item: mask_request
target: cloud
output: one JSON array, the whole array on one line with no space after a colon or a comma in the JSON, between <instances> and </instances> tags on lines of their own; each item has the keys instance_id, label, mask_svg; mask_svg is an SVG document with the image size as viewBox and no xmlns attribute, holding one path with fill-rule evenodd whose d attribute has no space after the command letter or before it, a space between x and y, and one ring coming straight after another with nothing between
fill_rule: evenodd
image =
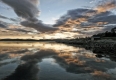
<instances>
[{"instance_id":1,"label":"cloud","mask_svg":"<svg viewBox=\"0 0 116 80\"><path fill-rule=\"evenodd\" d=\"M44 33L47 32L54 32L60 29L58 28L53 27L50 25L44 24L40 21L37 23L33 23L26 21L22 22L21 21L21 25L28 27L33 28L39 31Z\"/></svg>"},{"instance_id":2,"label":"cloud","mask_svg":"<svg viewBox=\"0 0 116 80\"><path fill-rule=\"evenodd\" d=\"M88 52L89 54L90 52L86 50L81 49L77 51L75 55L68 55L68 52L66 56L66 54L59 54L52 57L54 58L56 63L57 63L62 67L68 72L77 74L88 73L93 73L96 69L98 71L99 70L103 72L106 72L108 68L109 69L115 68L115 66L113 62L106 61L100 60L102 59L97 59L94 55L88 56ZM83 55L80 55L80 53L83 53ZM105 67L104 69L104 65L105 63ZM94 62L94 66L93 64ZM111 65L113 66L110 66Z\"/></svg>"},{"instance_id":3,"label":"cloud","mask_svg":"<svg viewBox=\"0 0 116 80\"><path fill-rule=\"evenodd\" d=\"M0 60L2 60L9 57L9 55L7 54L0 54ZM1 67L1 63L0 65Z\"/></svg>"},{"instance_id":4,"label":"cloud","mask_svg":"<svg viewBox=\"0 0 116 80\"><path fill-rule=\"evenodd\" d=\"M98 13L104 12L108 11L112 9L116 9L116 0L106 0L105 2L102 0L102 1L101 5L99 2L98 5L95 9L95 11L96 9Z\"/></svg>"},{"instance_id":5,"label":"cloud","mask_svg":"<svg viewBox=\"0 0 116 80\"><path fill-rule=\"evenodd\" d=\"M14 29L6 29L12 31L24 32L28 33L29 32L33 32L31 31L30 31L18 28L19 29L16 28L12 28Z\"/></svg>"},{"instance_id":6,"label":"cloud","mask_svg":"<svg viewBox=\"0 0 116 80\"><path fill-rule=\"evenodd\" d=\"M116 0L104 0L106 1L101 1L101 3L98 3L98 4L95 8L91 9L86 9L82 8L78 9L68 10L68 12L64 15L59 18L54 26L55 27L62 27L62 29L64 28L68 28L67 31L71 31L75 28L79 30L76 31L81 33L80 34L82 33L84 34L88 34L92 33L93 34L99 32L103 31L102 30L102 28L97 29L96 27L104 27L104 25L112 24L116 24L116 15L110 11L116 8ZM87 29L84 28L89 28Z\"/></svg>"},{"instance_id":7,"label":"cloud","mask_svg":"<svg viewBox=\"0 0 116 80\"><path fill-rule=\"evenodd\" d=\"M83 18L87 18L89 17L84 14L87 13L92 13L96 11L94 10L87 9L81 8L79 9L77 9L69 10L66 15L61 16L57 21L55 25L54 24L55 27L60 26L66 23L69 19L72 20L76 20L79 21L77 19L81 18L79 19Z\"/></svg>"},{"instance_id":8,"label":"cloud","mask_svg":"<svg viewBox=\"0 0 116 80\"><path fill-rule=\"evenodd\" d=\"M112 28L116 27L116 23L115 25L109 24L110 25L105 25L102 30L102 32L105 31L111 31Z\"/></svg>"},{"instance_id":9,"label":"cloud","mask_svg":"<svg viewBox=\"0 0 116 80\"><path fill-rule=\"evenodd\" d=\"M37 9L37 4L38 0L33 0L35 1L31 0L2 0L2 1L13 8L16 14L20 17L24 18L28 20L33 21L37 20L36 17L38 16L39 12L38 7ZM35 4L35 5L34 6L34 4Z\"/></svg>"},{"instance_id":10,"label":"cloud","mask_svg":"<svg viewBox=\"0 0 116 80\"><path fill-rule=\"evenodd\" d=\"M86 33L82 31L85 31L85 28L89 28L88 31L91 27L92 26L96 25L90 22L88 22L88 19L90 19L94 17L89 15L93 14L97 14L95 13L98 11L90 9L79 8L81 9L77 9L69 10L65 16L64 14L61 18L60 16L60 20L59 18L54 26L55 27L62 27L62 29L64 29L66 31L72 31L74 28L79 29L74 32L78 31L76 32L78 33L83 34L87 34Z\"/></svg>"},{"instance_id":11,"label":"cloud","mask_svg":"<svg viewBox=\"0 0 116 80\"><path fill-rule=\"evenodd\" d=\"M2 80L25 80L23 79L28 80L38 80L38 79L37 75L39 71L38 67L36 63L36 61L31 61L27 62L18 66L15 70L14 73L13 73Z\"/></svg>"},{"instance_id":12,"label":"cloud","mask_svg":"<svg viewBox=\"0 0 116 80\"><path fill-rule=\"evenodd\" d=\"M18 19L10 18L9 19L9 20L15 22L19 22L19 20Z\"/></svg>"},{"instance_id":13,"label":"cloud","mask_svg":"<svg viewBox=\"0 0 116 80\"><path fill-rule=\"evenodd\" d=\"M1 20L2 19L6 19L14 22L19 22L19 20L18 19L10 18L6 17L2 15L0 15Z\"/></svg>"},{"instance_id":14,"label":"cloud","mask_svg":"<svg viewBox=\"0 0 116 80\"><path fill-rule=\"evenodd\" d=\"M2 28L6 28L6 26L0 23L0 27Z\"/></svg>"},{"instance_id":15,"label":"cloud","mask_svg":"<svg viewBox=\"0 0 116 80\"><path fill-rule=\"evenodd\" d=\"M83 25L84 23L88 24L86 23L90 24L91 22L91 25L93 21L93 24L96 19L96 22L103 22L101 21L106 22L112 23L111 22L113 21L114 22L112 19L113 16L114 16L114 21L115 19L115 15L114 15L110 15L112 14L110 11L102 12L98 14L96 10L92 9L94 10L90 9L85 9L81 8L79 9L69 10L66 15L63 15L63 16L59 18L54 26L55 27L63 26L66 27L63 25L67 25L68 23L68 26L71 26L75 24L77 25L78 24ZM106 20L102 18L106 18L104 17L108 18L107 17L109 18L110 17L109 21L107 18ZM103 20L100 20L101 19Z\"/></svg>"},{"instance_id":16,"label":"cloud","mask_svg":"<svg viewBox=\"0 0 116 80\"><path fill-rule=\"evenodd\" d=\"M38 7L39 3L39 0L27 0L29 1L34 5Z\"/></svg>"},{"instance_id":17,"label":"cloud","mask_svg":"<svg viewBox=\"0 0 116 80\"><path fill-rule=\"evenodd\" d=\"M25 21L21 22L21 26L22 24L23 26L33 28L39 31L40 32L53 32L59 29L60 28L54 28L51 26L43 23L39 20L37 18L39 14L38 6L39 2L39 0L17 0L19 1L15 0L2 0L2 1L13 8L15 12L18 16L23 18L26 19ZM10 19L13 20L14 22L14 19Z\"/></svg>"},{"instance_id":18,"label":"cloud","mask_svg":"<svg viewBox=\"0 0 116 80\"><path fill-rule=\"evenodd\" d=\"M2 21L0 21L0 27L3 28L7 28L8 26L6 25L8 24Z\"/></svg>"},{"instance_id":19,"label":"cloud","mask_svg":"<svg viewBox=\"0 0 116 80\"><path fill-rule=\"evenodd\" d=\"M49 56L58 54L53 50L49 49L51 50L42 50L33 54L34 55L26 55L22 57L21 56L21 60L27 61L38 60L36 61L41 61L41 59L42 59Z\"/></svg>"},{"instance_id":20,"label":"cloud","mask_svg":"<svg viewBox=\"0 0 116 80\"><path fill-rule=\"evenodd\" d=\"M0 18L4 19L8 19L10 18L0 15Z\"/></svg>"},{"instance_id":21,"label":"cloud","mask_svg":"<svg viewBox=\"0 0 116 80\"><path fill-rule=\"evenodd\" d=\"M26 27L33 28L40 32L46 33L51 32L49 33L53 32L51 33L58 31L70 31L74 28L83 28L87 27L85 28L92 27L90 28L94 27L93 28L97 26L98 27L108 24L115 24L116 18L115 20L115 15L110 12L110 10L112 10L116 8L116 0L110 0L100 1L102 2L97 4L99 5L95 6L95 8L91 9L86 9L82 8L70 10L68 10L68 12L64 15L59 18L53 26L51 25L45 24L41 22L43 21L39 20L38 21L39 9L38 11L39 0L17 0L19 1L13 0L1 0L5 3L13 8L15 12L18 16L24 18L25 20L20 24ZM10 19L14 21L16 20Z\"/></svg>"},{"instance_id":22,"label":"cloud","mask_svg":"<svg viewBox=\"0 0 116 80\"><path fill-rule=\"evenodd\" d=\"M106 22L111 24L115 24L116 22L116 15L107 15L109 16L104 16L100 17L96 18L98 17L94 17L94 18L89 20L89 21L94 23L101 22Z\"/></svg>"}]
</instances>

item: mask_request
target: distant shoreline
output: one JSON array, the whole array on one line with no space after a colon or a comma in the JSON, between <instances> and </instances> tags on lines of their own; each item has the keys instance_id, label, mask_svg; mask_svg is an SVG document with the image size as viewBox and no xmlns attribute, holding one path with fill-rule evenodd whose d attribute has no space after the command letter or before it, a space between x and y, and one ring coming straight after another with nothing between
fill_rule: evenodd
<instances>
[{"instance_id":1,"label":"distant shoreline","mask_svg":"<svg viewBox=\"0 0 116 80\"><path fill-rule=\"evenodd\" d=\"M46 40L41 40L29 39L1 39L0 41L53 41L55 40L50 40L44 39Z\"/></svg>"}]
</instances>

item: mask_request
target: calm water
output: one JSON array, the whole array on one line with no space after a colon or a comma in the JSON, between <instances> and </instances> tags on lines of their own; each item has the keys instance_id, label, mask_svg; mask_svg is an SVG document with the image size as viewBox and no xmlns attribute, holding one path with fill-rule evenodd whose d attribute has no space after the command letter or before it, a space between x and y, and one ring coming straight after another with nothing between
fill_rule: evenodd
<instances>
[{"instance_id":1,"label":"calm water","mask_svg":"<svg viewBox=\"0 0 116 80\"><path fill-rule=\"evenodd\" d=\"M51 43L47 42L5 42L0 42L0 80L116 80L116 62L114 61L112 61L108 58L102 57L104 58L98 58L94 55L97 55L91 51L87 50L86 50L83 48L76 47L64 45L64 44Z\"/></svg>"}]
</instances>

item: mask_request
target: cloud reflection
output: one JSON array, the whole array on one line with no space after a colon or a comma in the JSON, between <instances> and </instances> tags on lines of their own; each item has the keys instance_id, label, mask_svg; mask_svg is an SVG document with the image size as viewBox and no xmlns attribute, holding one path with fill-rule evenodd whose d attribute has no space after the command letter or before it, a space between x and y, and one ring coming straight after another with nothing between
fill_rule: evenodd
<instances>
[{"instance_id":1,"label":"cloud reflection","mask_svg":"<svg viewBox=\"0 0 116 80\"><path fill-rule=\"evenodd\" d=\"M39 71L37 64L36 66L36 61L30 61L28 62L20 65L14 70L16 71L2 80L38 80L37 74Z\"/></svg>"},{"instance_id":2,"label":"cloud reflection","mask_svg":"<svg viewBox=\"0 0 116 80\"><path fill-rule=\"evenodd\" d=\"M52 59L50 58L54 59L54 62L58 66L61 68L63 68L65 73L64 75L66 74L70 74L75 75L82 78L82 77L78 75L84 74L82 75L88 76L89 73L89 79L92 80L97 80L99 77L99 80L106 79L106 80L112 78L112 79L116 77L112 76L111 77L112 68L113 70L116 66L115 62L111 61L110 61L103 59L96 58L95 54L94 54L90 51L83 48L76 48L71 46L67 46L62 44L50 43L32 43L34 47L33 48L27 47L27 49L16 50L20 53L18 54L22 54L24 53L25 55L22 55L20 58L21 63L19 65L12 74L3 79L4 80L14 80L12 79L20 80L24 80L22 79L29 80L38 80L37 75L40 76L39 70L43 69L46 67L42 68L36 64L38 64L40 65L42 62L43 66L46 66L48 64L52 64L53 62L48 62L50 61L49 58ZM43 63L43 59L47 59L48 63L46 64ZM50 67L55 65L51 65L47 67ZM50 74L49 72L45 74ZM34 53L33 50L36 50ZM28 54L25 54L25 53L26 52ZM31 53L31 54L29 53L30 51ZM79 79L82 80L84 79ZM11 50L10 52L12 52ZM15 50L14 52L16 52ZM44 69L43 71L45 71ZM42 76L44 76L43 74ZM20 79L19 77L20 75ZM85 78L84 76L83 78ZM24 46L23 47L24 49Z\"/></svg>"}]
</instances>

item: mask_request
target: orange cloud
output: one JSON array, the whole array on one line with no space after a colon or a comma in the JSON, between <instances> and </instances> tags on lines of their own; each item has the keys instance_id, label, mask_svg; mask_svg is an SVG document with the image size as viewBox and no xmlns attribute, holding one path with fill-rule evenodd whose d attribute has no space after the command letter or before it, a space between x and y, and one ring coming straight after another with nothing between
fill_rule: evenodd
<instances>
[{"instance_id":1,"label":"orange cloud","mask_svg":"<svg viewBox=\"0 0 116 80\"><path fill-rule=\"evenodd\" d=\"M112 1L107 2L100 4L102 5L97 5L99 6L94 9L97 10L97 13L105 12L110 10L116 8L116 1L114 0Z\"/></svg>"}]
</instances>

